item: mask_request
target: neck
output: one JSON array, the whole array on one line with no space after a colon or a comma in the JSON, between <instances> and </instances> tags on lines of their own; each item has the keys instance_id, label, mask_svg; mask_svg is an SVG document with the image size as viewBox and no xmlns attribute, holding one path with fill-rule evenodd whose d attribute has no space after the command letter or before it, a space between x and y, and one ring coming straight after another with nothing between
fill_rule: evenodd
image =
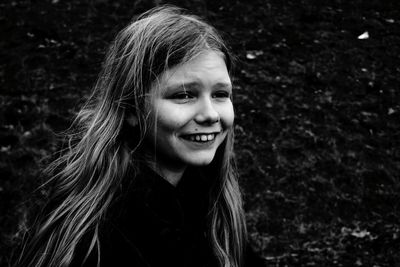
<instances>
[{"instance_id":1,"label":"neck","mask_svg":"<svg viewBox=\"0 0 400 267\"><path fill-rule=\"evenodd\" d=\"M167 181L174 186L178 186L177 185L181 179L185 170L186 170L186 166L182 165L178 167L172 166L167 166L169 167L164 166L161 164L153 162L148 162L149 165L151 169L152 169L159 175Z\"/></svg>"}]
</instances>

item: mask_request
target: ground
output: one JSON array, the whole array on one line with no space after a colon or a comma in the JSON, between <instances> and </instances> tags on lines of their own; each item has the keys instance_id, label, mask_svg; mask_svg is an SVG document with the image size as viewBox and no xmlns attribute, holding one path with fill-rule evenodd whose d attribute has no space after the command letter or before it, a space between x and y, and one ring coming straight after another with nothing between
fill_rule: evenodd
<instances>
[{"instance_id":1,"label":"ground","mask_svg":"<svg viewBox=\"0 0 400 267\"><path fill-rule=\"evenodd\" d=\"M234 81L236 152L251 242L270 266L400 266L400 95L400 3L395 1L291 0L214 1L210 0L176 1L113 1L109 0L41 1L16 0L0 3L0 104L0 225L1 229L0 266L8 266L20 237L20 231L32 200L41 203L46 199L46 192L37 188L43 181L40 171L60 146L60 134L67 129L95 81L108 45L117 31L136 15L161 2L181 5L204 17L223 33L237 59Z\"/></svg>"}]
</instances>

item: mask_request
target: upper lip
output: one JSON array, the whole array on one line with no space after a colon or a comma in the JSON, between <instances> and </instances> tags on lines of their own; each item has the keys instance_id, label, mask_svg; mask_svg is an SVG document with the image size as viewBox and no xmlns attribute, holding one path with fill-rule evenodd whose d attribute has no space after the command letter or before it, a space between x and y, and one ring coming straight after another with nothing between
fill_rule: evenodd
<instances>
[{"instance_id":1,"label":"upper lip","mask_svg":"<svg viewBox=\"0 0 400 267\"><path fill-rule=\"evenodd\" d=\"M182 134L182 136L193 135L205 135L214 134L218 134L221 132L219 131L215 131L213 132L202 132L188 133Z\"/></svg>"}]
</instances>

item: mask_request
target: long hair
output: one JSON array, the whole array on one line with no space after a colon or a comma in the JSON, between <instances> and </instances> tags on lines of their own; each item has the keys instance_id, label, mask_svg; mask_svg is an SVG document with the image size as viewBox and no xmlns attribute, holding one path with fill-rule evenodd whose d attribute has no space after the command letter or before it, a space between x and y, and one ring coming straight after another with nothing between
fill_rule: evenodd
<instances>
[{"instance_id":1,"label":"long hair","mask_svg":"<svg viewBox=\"0 0 400 267\"><path fill-rule=\"evenodd\" d=\"M45 216L28 244L24 249L19 264L23 266L68 266L72 261L77 244L85 237L91 241L87 252L87 256L95 249L100 260L99 228L108 208L120 191L123 180L129 170L137 166L137 158L148 128L145 98L153 82L166 70L174 66L187 62L206 50L222 52L229 72L232 66L232 56L216 30L196 16L186 14L184 10L171 6L161 6L146 12L119 32L108 51L102 70L87 103L79 113L73 125L73 132L69 137L69 145L67 151L49 167L54 187L52 197L55 207ZM246 229L239 188L233 162L233 131L231 128L225 140L218 149L212 163L205 168L214 182L209 192L210 204L209 211L208 236L215 255L223 267L237 267L241 265L246 237Z\"/></svg>"}]
</instances>

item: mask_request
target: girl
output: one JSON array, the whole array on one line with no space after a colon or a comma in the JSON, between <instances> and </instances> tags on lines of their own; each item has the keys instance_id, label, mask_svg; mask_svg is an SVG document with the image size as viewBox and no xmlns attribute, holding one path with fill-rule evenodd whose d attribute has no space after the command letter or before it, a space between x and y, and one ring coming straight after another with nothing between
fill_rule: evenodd
<instances>
[{"instance_id":1,"label":"girl","mask_svg":"<svg viewBox=\"0 0 400 267\"><path fill-rule=\"evenodd\" d=\"M165 6L148 11L130 24L118 34L108 52L103 69L88 102L78 115L75 124L76 133L72 135L68 152L51 166L54 184L51 203L46 210L41 223L31 241L26 247L19 262L21 266L219 266L227 267L256 266L261 264L252 254L247 244L244 213L233 161L233 124L232 87L229 73L232 67L232 56L215 29L198 18L175 7Z\"/></svg>"}]
</instances>

